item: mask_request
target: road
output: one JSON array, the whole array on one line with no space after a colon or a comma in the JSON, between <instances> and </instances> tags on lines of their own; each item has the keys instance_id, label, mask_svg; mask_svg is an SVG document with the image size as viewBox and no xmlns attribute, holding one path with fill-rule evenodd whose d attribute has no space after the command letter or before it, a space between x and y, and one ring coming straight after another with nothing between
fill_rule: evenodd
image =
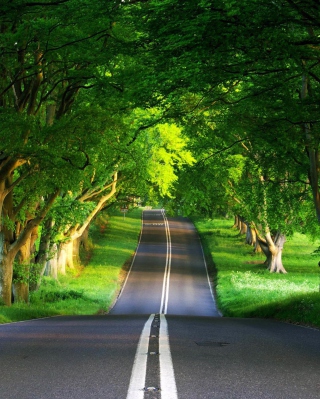
<instances>
[{"instance_id":1,"label":"road","mask_svg":"<svg viewBox=\"0 0 320 399\"><path fill-rule=\"evenodd\" d=\"M320 399L320 331L270 320L256 319L235 319L220 317L209 285L207 273L198 236L193 226L188 220L181 218L168 219L162 210L144 212L142 233L135 259L118 301L108 316L59 317L0 325L0 399L90 399L146 399L151 398L178 399Z\"/></svg>"},{"instance_id":2,"label":"road","mask_svg":"<svg viewBox=\"0 0 320 399\"><path fill-rule=\"evenodd\" d=\"M169 221L162 210L144 211L142 232L137 254L122 293L110 314L145 314L160 313L180 315L211 316L220 316L216 308L212 292L209 285L207 272L199 237L192 223L184 218L176 218Z\"/></svg>"}]
</instances>

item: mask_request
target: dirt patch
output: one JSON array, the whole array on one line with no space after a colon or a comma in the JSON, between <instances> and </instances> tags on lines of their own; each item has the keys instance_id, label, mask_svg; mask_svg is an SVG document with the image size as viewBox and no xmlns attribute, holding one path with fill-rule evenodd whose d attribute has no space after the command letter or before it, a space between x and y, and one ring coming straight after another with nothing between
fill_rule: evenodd
<instances>
[{"instance_id":1,"label":"dirt patch","mask_svg":"<svg viewBox=\"0 0 320 399\"><path fill-rule=\"evenodd\" d=\"M264 261L245 261L247 262L243 262L246 264L264 264Z\"/></svg>"}]
</instances>

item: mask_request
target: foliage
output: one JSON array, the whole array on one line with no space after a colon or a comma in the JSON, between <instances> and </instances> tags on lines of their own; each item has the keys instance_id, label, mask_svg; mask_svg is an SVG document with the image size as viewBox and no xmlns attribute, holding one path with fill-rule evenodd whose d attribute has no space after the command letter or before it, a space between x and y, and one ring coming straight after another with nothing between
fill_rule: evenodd
<instances>
[{"instance_id":1,"label":"foliage","mask_svg":"<svg viewBox=\"0 0 320 399\"><path fill-rule=\"evenodd\" d=\"M313 195L314 206L317 210L318 179L315 159L318 153L318 109L316 102L319 96L318 30L319 4L315 2L284 2L247 0L241 3L241 10L235 2L217 1L214 5L209 2L180 2L173 0L162 2L154 0L134 7L133 12L140 16L140 29L146 33L140 37L140 46L146 46L154 58L154 66L158 80L157 88L168 101L171 113L179 116L181 122L185 125L198 161L197 168L191 169L181 178L182 186L189 182L193 190L184 194L178 187L179 210L187 214L197 209L210 215L210 193L217 193L216 198L228 208L274 231L291 232L300 226L303 201L310 201ZM246 167L239 176L227 175L231 165L227 162L230 154L244 156Z\"/></svg>"},{"instance_id":2,"label":"foliage","mask_svg":"<svg viewBox=\"0 0 320 399\"><path fill-rule=\"evenodd\" d=\"M182 2L177 0L121 1L107 2L80 0L49 2L14 0L0 5L0 50L1 54L0 105L0 231L4 246L0 268L0 287L7 287L5 303L11 302L10 283L2 280L11 275L14 257L26 265L20 251L38 227L50 220L53 227L47 241L65 241L80 235L83 230L102 209L136 197L153 204L161 202L171 213L207 215L238 214L259 228L261 236L269 231L290 235L298 231L317 237L319 233L320 209L319 170L319 127L320 73L319 52L320 6L316 0L245 0L241 2L218 0L213 3L207 0ZM37 253L30 247L31 254L37 261Z\"/></svg>"}]
</instances>

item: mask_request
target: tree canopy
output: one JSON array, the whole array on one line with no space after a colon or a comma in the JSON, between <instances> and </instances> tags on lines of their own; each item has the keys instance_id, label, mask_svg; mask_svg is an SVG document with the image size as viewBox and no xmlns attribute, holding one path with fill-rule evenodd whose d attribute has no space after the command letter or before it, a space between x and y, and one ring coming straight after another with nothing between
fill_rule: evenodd
<instances>
[{"instance_id":1,"label":"tree canopy","mask_svg":"<svg viewBox=\"0 0 320 399\"><path fill-rule=\"evenodd\" d=\"M41 274L53 247L61 254L66 253L61 262L72 267L67 255L98 213L106 207L136 198L165 204L166 208L188 215L196 212L211 216L216 212L239 215L257 234L259 243L270 256L269 269L282 272L281 259L275 260L284 236L298 229L317 235L320 217L319 168L319 130L320 64L319 60L320 6L316 0L209 1L145 0L112 1L62 0L13 0L0 4L0 51L1 55L0 102L0 263L0 291L3 302L10 305L14 262L25 270L27 278L16 290L18 297L26 299L28 295L28 279L34 263L40 263ZM40 250L34 246L38 236L40 240Z\"/></svg>"}]
</instances>

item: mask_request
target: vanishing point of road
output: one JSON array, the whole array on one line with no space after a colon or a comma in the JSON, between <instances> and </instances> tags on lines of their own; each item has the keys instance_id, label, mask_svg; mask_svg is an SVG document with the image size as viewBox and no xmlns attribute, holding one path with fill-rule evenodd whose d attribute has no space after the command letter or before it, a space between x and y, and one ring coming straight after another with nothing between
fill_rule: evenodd
<instances>
[{"instance_id":1,"label":"vanishing point of road","mask_svg":"<svg viewBox=\"0 0 320 399\"><path fill-rule=\"evenodd\" d=\"M109 314L105 316L86 316L58 317L0 325L0 399L146 399L150 398L175 399L320 399L320 331L270 320L226 318L222 317L216 307L198 234L189 220L182 218L167 218L164 209L144 211L140 240L132 266L118 299Z\"/></svg>"}]
</instances>

